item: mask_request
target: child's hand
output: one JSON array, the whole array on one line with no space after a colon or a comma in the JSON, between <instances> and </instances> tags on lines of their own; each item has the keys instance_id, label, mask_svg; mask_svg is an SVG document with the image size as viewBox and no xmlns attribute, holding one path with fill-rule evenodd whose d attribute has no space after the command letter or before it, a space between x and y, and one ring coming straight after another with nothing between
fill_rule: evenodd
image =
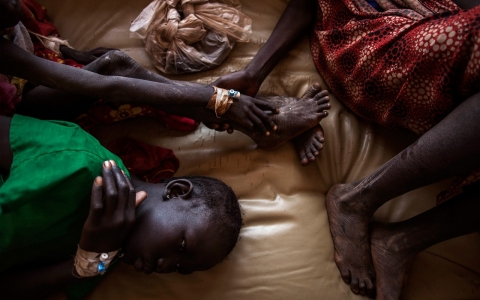
<instances>
[{"instance_id":1,"label":"child's hand","mask_svg":"<svg viewBox=\"0 0 480 300\"><path fill-rule=\"evenodd\" d=\"M107 161L103 163L102 177L97 177L92 185L91 204L89 214L87 219L84 225L79 245L82 250L100 253L114 251L119 249L133 227L135 220L135 207L139 205L147 196L143 191L136 193L135 189L127 176L116 165L114 161Z\"/></svg>"},{"instance_id":2,"label":"child's hand","mask_svg":"<svg viewBox=\"0 0 480 300\"><path fill-rule=\"evenodd\" d=\"M267 136L278 128L267 113L268 110L272 113L278 113L278 109L270 105L267 101L253 98L242 95L240 99L236 98L233 98L234 102L233 103L223 116L228 119L235 122L246 129L252 131L252 133L261 132Z\"/></svg>"}]
</instances>

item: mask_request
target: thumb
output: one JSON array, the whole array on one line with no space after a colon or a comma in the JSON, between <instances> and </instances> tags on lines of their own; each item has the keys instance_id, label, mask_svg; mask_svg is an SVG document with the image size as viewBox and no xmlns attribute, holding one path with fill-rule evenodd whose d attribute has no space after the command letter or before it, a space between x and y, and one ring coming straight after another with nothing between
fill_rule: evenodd
<instances>
[{"instance_id":1,"label":"thumb","mask_svg":"<svg viewBox=\"0 0 480 300\"><path fill-rule=\"evenodd\" d=\"M147 197L148 196L146 192L144 191L140 191L136 193L135 207L138 207Z\"/></svg>"}]
</instances>

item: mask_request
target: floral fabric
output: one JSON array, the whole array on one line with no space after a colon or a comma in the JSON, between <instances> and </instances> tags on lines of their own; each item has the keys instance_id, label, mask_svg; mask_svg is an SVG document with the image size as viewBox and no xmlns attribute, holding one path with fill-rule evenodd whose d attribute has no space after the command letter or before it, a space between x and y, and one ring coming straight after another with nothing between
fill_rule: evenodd
<instances>
[{"instance_id":1,"label":"floral fabric","mask_svg":"<svg viewBox=\"0 0 480 300\"><path fill-rule=\"evenodd\" d=\"M383 12L377 11L364 0L318 0L318 13L315 27L310 39L312 55L318 71L328 84L333 94L355 113L366 119L387 127L408 130L418 134L423 134L439 122L464 100L480 91L480 7L467 10L462 10L450 0L376 0ZM442 201L454 194L455 188L471 183L480 173L476 172L459 180L449 191L442 194L438 201Z\"/></svg>"}]
</instances>

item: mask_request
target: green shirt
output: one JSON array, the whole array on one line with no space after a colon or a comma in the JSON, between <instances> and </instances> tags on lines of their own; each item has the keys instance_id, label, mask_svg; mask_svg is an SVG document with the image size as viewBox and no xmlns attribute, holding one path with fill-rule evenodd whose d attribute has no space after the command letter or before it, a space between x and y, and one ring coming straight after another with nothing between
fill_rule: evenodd
<instances>
[{"instance_id":1,"label":"green shirt","mask_svg":"<svg viewBox=\"0 0 480 300\"><path fill-rule=\"evenodd\" d=\"M13 266L38 262L59 261L74 256L80 237L82 228L88 214L92 184L95 177L101 175L103 161L113 159L124 171L128 172L119 158L100 145L98 141L75 124L59 121L44 121L17 115L12 119L10 131L10 141L13 154L13 160L9 176L0 181L0 273Z\"/></svg>"}]
</instances>

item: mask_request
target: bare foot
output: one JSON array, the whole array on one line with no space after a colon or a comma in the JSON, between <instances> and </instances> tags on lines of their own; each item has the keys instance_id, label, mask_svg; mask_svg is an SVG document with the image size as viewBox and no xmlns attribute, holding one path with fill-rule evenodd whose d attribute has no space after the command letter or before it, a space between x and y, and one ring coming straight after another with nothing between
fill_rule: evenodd
<instances>
[{"instance_id":1,"label":"bare foot","mask_svg":"<svg viewBox=\"0 0 480 300\"><path fill-rule=\"evenodd\" d=\"M323 148L324 138L324 133L323 129L321 125L317 125L301 134L293 139L293 142L299 156L300 162L303 166L307 166L309 163L314 161L320 152Z\"/></svg>"},{"instance_id":2,"label":"bare foot","mask_svg":"<svg viewBox=\"0 0 480 300\"><path fill-rule=\"evenodd\" d=\"M394 226L386 224L371 223L371 252L376 275L377 299L383 300L385 299L392 300L401 298L403 287L407 280L407 275L412 259L407 253L409 251L401 251L402 247L408 247L405 243L402 232L397 232L393 230Z\"/></svg>"},{"instance_id":3,"label":"bare foot","mask_svg":"<svg viewBox=\"0 0 480 300\"><path fill-rule=\"evenodd\" d=\"M331 106L329 102L328 91L324 90L322 91L319 85L315 83L303 97L299 99L295 98L278 96L276 97L268 97L259 98L269 101L279 108L279 113L270 116L276 125L277 123L278 129L270 134L270 136L266 136L256 133L249 135L257 144L260 148L269 150L274 149L293 138L318 125L321 119L326 117Z\"/></svg>"},{"instance_id":4,"label":"bare foot","mask_svg":"<svg viewBox=\"0 0 480 300\"><path fill-rule=\"evenodd\" d=\"M374 298L375 292L375 276L370 249L370 240L368 232L368 227L371 216L364 205L361 198L361 194L355 192L356 185L353 183L348 184L341 184L333 186L328 192L326 200L326 206L329 220L330 228L335 250L334 258L343 280L350 285L352 291L356 294L367 295Z\"/></svg>"},{"instance_id":5,"label":"bare foot","mask_svg":"<svg viewBox=\"0 0 480 300\"><path fill-rule=\"evenodd\" d=\"M306 131L292 140L299 156L300 161L303 166L307 166L310 162L314 161L320 152L323 148L324 138L324 133L323 128L319 125ZM312 97L312 95L315 91L315 89L311 88L301 97ZM327 113L328 116L328 110Z\"/></svg>"}]
</instances>

